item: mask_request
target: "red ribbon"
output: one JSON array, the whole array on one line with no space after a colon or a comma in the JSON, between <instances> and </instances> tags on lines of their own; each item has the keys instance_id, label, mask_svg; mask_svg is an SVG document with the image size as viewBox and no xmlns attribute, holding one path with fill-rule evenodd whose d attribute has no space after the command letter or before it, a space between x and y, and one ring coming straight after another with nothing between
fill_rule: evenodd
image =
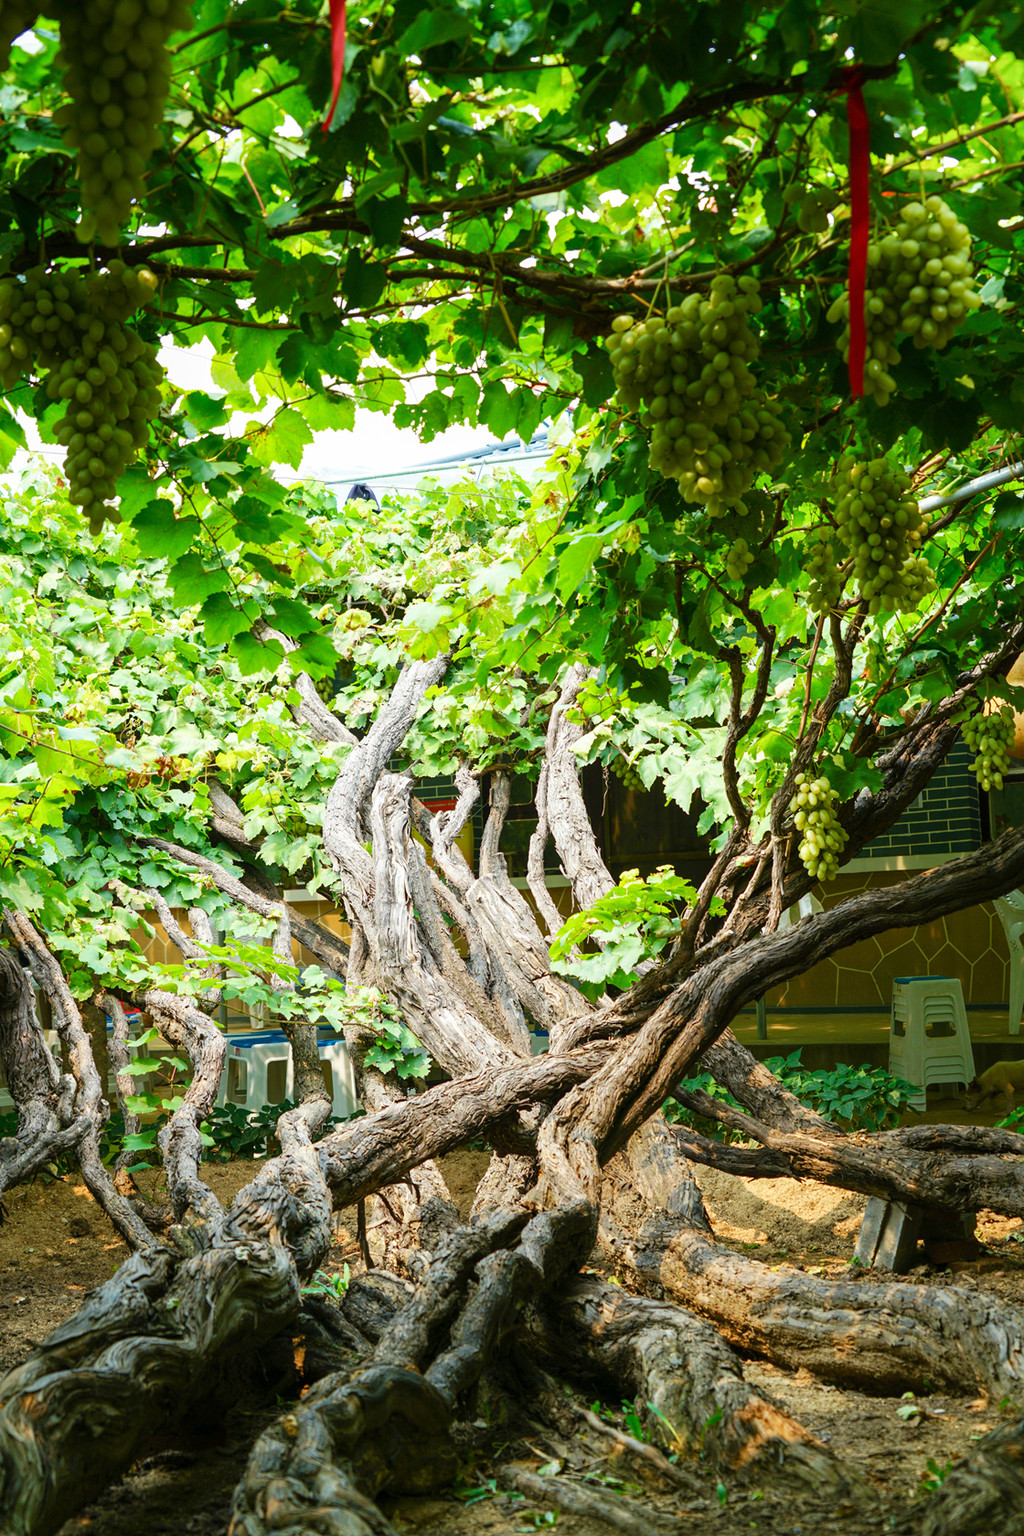
<instances>
[{"instance_id":1,"label":"red ribbon","mask_svg":"<svg viewBox=\"0 0 1024 1536\"><path fill-rule=\"evenodd\" d=\"M329 111L321 128L326 133L330 127L337 104L344 75L346 40L346 0L330 0L330 14L332 34L332 97Z\"/></svg>"},{"instance_id":2,"label":"red ribbon","mask_svg":"<svg viewBox=\"0 0 1024 1536\"><path fill-rule=\"evenodd\" d=\"M850 335L848 365L851 397L855 400L864 395L863 381L866 352L865 300L867 262L870 222L869 197L869 124L862 92L862 76L859 70L852 70L846 87L850 150L850 187L851 221L848 286Z\"/></svg>"}]
</instances>

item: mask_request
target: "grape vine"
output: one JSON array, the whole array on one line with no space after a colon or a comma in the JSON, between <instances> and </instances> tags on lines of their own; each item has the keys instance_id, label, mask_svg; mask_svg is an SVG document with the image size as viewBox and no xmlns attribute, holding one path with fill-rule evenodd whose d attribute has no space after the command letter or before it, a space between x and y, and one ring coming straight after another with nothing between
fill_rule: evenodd
<instances>
[{"instance_id":1,"label":"grape vine","mask_svg":"<svg viewBox=\"0 0 1024 1536\"><path fill-rule=\"evenodd\" d=\"M713 517L730 507L743 508L743 498L758 473L779 464L789 438L778 418L782 407L763 393L748 365L758 357L759 343L747 320L761 308L757 279L720 274L713 279L708 298L693 293L663 316L653 315L636 325L630 316L617 316L606 345L612 360L618 401L627 411L641 413L641 424L651 432L650 467L678 481L684 500L704 503Z\"/></svg>"},{"instance_id":2,"label":"grape vine","mask_svg":"<svg viewBox=\"0 0 1024 1536\"><path fill-rule=\"evenodd\" d=\"M879 405L885 405L897 386L889 370L901 360L895 341L899 333L912 336L915 347L944 347L971 310L982 302L973 289L970 232L940 196L934 195L905 205L898 222L868 248L868 272L865 297L867 345L864 379L865 392ZM849 297L845 292L833 304L826 315L831 322L845 321L838 345L845 359L849 357Z\"/></svg>"},{"instance_id":3,"label":"grape vine","mask_svg":"<svg viewBox=\"0 0 1024 1536\"><path fill-rule=\"evenodd\" d=\"M50 401L67 401L67 408L53 433L66 450L64 468L69 484L69 499L87 512L94 535L115 515L105 504L115 493L116 481L136 451L147 442L149 424L158 411L163 371L156 359L156 349L124 323L156 293L157 279L146 269L132 269L115 260L105 270L32 268L23 276L0 279L0 384L10 391L23 375L38 375Z\"/></svg>"}]
</instances>

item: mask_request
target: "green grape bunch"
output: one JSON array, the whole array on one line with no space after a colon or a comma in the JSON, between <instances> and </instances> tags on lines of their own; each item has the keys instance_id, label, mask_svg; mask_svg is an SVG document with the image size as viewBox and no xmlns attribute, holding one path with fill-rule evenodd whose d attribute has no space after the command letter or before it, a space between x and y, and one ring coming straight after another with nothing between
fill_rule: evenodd
<instances>
[{"instance_id":1,"label":"green grape bunch","mask_svg":"<svg viewBox=\"0 0 1024 1536\"><path fill-rule=\"evenodd\" d=\"M641 423L651 434L649 465L667 478L676 478L685 501L704 503L710 515L719 516L731 507L743 509L742 499L759 472L770 470L781 461L789 437L778 419L782 407L761 390L749 366L759 354L759 343L747 320L761 309L759 286L755 278L720 274L713 279L708 297L693 294L662 316L652 315L638 324L628 315L616 317L605 343L611 357L619 404L629 412L640 412Z\"/></svg>"},{"instance_id":2,"label":"green grape bunch","mask_svg":"<svg viewBox=\"0 0 1024 1536\"><path fill-rule=\"evenodd\" d=\"M987 712L980 710L963 722L962 729L964 742L975 755L973 770L981 788L986 791L1002 789L1004 776L1009 770L1016 737L1016 724L1013 710L1008 704Z\"/></svg>"},{"instance_id":3,"label":"green grape bunch","mask_svg":"<svg viewBox=\"0 0 1024 1536\"><path fill-rule=\"evenodd\" d=\"M796 217L798 226L804 233L826 233L830 227L829 213L836 207L840 200L838 194L831 190L819 187L810 187L801 198L797 206Z\"/></svg>"},{"instance_id":4,"label":"green grape bunch","mask_svg":"<svg viewBox=\"0 0 1024 1536\"><path fill-rule=\"evenodd\" d=\"M621 781L625 789L635 791L643 791L645 787L638 770L620 751L616 750L606 765Z\"/></svg>"},{"instance_id":5,"label":"green grape bunch","mask_svg":"<svg viewBox=\"0 0 1024 1536\"><path fill-rule=\"evenodd\" d=\"M970 232L940 196L933 195L922 201L905 205L897 223L868 247L868 269L865 298L865 318L867 338L864 389L880 406L886 404L897 386L889 370L901 360L895 341L900 333L911 336L916 347L943 348L980 300L974 290ZM826 315L830 322L845 321L838 345L845 359L849 359L849 295L844 293L833 304Z\"/></svg>"},{"instance_id":6,"label":"green grape bunch","mask_svg":"<svg viewBox=\"0 0 1024 1536\"><path fill-rule=\"evenodd\" d=\"M839 821L835 811L840 797L825 777L812 778L808 773L799 773L795 781L796 788L789 807L795 828L801 833L798 854L810 877L820 880L834 877L838 871L840 854L849 837Z\"/></svg>"},{"instance_id":7,"label":"green grape bunch","mask_svg":"<svg viewBox=\"0 0 1024 1536\"><path fill-rule=\"evenodd\" d=\"M726 572L730 579L741 582L745 580L749 567L753 564L754 555L750 550L746 540L740 536L731 544L726 552L725 561Z\"/></svg>"},{"instance_id":8,"label":"green grape bunch","mask_svg":"<svg viewBox=\"0 0 1024 1536\"><path fill-rule=\"evenodd\" d=\"M0 382L8 391L24 376L38 376L50 401L66 401L66 411L53 430L66 451L64 467L69 484L69 499L87 512L94 535L113 514L105 505L115 494L116 482L138 449L146 444L150 424L159 410L162 373L155 348L125 322L156 295L157 278L145 268L134 269L115 259L105 270L32 268L22 277L0 278Z\"/></svg>"},{"instance_id":9,"label":"green grape bunch","mask_svg":"<svg viewBox=\"0 0 1024 1536\"><path fill-rule=\"evenodd\" d=\"M173 33L191 25L190 0L53 0L61 41L56 59L69 100L56 109L54 120L63 130L64 145L76 153L82 212L76 234L84 244L96 239L106 246L118 246L121 227L144 192L147 163L160 142L171 73L171 57L166 44Z\"/></svg>"},{"instance_id":10,"label":"green grape bunch","mask_svg":"<svg viewBox=\"0 0 1024 1536\"><path fill-rule=\"evenodd\" d=\"M835 482L835 515L840 538L853 556L853 570L861 599L868 601L869 613L913 611L935 587L935 580L929 564L917 551L927 525L911 492L911 477L882 458L861 462L849 452L840 459Z\"/></svg>"},{"instance_id":11,"label":"green grape bunch","mask_svg":"<svg viewBox=\"0 0 1024 1536\"><path fill-rule=\"evenodd\" d=\"M808 598L811 610L819 614L828 614L836 605L842 592L843 577L837 565L833 544L826 536L820 534L809 546L804 569L809 578L808 589Z\"/></svg>"}]
</instances>

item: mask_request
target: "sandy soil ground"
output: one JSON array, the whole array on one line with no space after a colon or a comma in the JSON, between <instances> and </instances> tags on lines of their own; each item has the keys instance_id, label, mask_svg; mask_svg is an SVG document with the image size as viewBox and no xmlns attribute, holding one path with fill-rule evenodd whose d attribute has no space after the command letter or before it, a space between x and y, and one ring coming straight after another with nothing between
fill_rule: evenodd
<instances>
[{"instance_id":1,"label":"sandy soil ground","mask_svg":"<svg viewBox=\"0 0 1024 1536\"><path fill-rule=\"evenodd\" d=\"M876 1398L822 1384L805 1372L784 1372L753 1359L746 1363L747 1374L876 1484L880 1502L869 1510L839 1509L756 1489L724 1490L697 1464L701 1495L682 1501L600 1435L585 1430L568 1444L552 1433L515 1432L499 1450L483 1424L478 1445L468 1445L460 1484L453 1494L431 1499L396 1499L386 1506L396 1530L428 1536L498 1536L550 1527L545 1510L510 1494L493 1481L497 1462L512 1460L532 1469L555 1460L598 1491L642 1498L684 1536L706 1532L719 1536L806 1536L843 1531L843 1536L880 1536L937 1469L943 1469L1015 1406L934 1396L915 1399L917 1414L908 1415L909 1400ZM268 1358L266 1377L195 1415L148 1449L120 1483L61 1529L60 1536L221 1536L227 1528L231 1494L249 1446L265 1422L288 1405L278 1359ZM15 1188L6 1198L7 1219L0 1228L0 1372L9 1369L115 1271L127 1253L77 1177ZM703 1169L699 1180L719 1239L770 1264L787 1264L830 1277L847 1273L865 1203L863 1198L820 1185L789 1180L749 1181ZM1024 1233L1021 1222L981 1213L978 1229L986 1254L952 1273L921 1263L911 1277L919 1282L981 1287L1024 1306ZM464 1215L487 1163L486 1153L462 1152L443 1161L450 1188ZM353 1211L339 1213L328 1269L359 1268ZM224 1201L253 1176L252 1161L209 1166L208 1179ZM562 1513L554 1524L568 1536L603 1536L609 1527ZM621 1404L607 1407L622 1425Z\"/></svg>"}]
</instances>

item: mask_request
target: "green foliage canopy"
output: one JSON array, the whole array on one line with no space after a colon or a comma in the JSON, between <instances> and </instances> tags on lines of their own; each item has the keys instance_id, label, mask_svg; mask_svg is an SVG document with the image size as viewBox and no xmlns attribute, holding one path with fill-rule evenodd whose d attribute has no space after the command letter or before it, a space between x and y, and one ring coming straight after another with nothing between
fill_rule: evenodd
<instances>
[{"instance_id":1,"label":"green foliage canopy","mask_svg":"<svg viewBox=\"0 0 1024 1536\"><path fill-rule=\"evenodd\" d=\"M160 142L123 235L122 256L161 277L160 303L140 323L147 337L213 345L215 391L169 392L145 460L123 478L121 508L146 555L170 557L175 593L223 631L240 665L256 670L269 659L253 635L252 580L267 580L279 599L276 627L299 639L314 671L333 665L283 552L304 545L304 519L286 508L272 465L296 465L315 430L352 425L356 405L384 411L428 439L454 422L478 422L501 437L570 410L580 425L597 416L597 451L610 457L596 506L615 506L631 529L661 526L631 554L650 607L665 598L646 578L672 552L698 573L685 622L700 631L700 541L678 535L675 488L638 473L635 423L608 409L612 373L600 339L622 307L641 317L651 302L705 288L719 269L757 274L765 290L761 374L786 405L795 446L786 481L813 494L839 448L857 431L879 448L899 442L911 462L956 471L989 459L1019 420L1021 339L1016 314L1024 92L1024 40L1017 7L854 2L823 9L798 0L770 6L476 3L350 4L345 86L330 133L320 130L329 90L329 22L320 1L198 0L191 30L172 37L172 78ZM896 400L884 411L844 408L845 380L825 311L843 286L848 228L844 68L862 65L871 130L875 219L902 197L938 189L974 233L985 302L944 353L912 354L900 365ZM53 118L63 102L56 24L43 18L13 49L3 88L0 261L10 272L83 257L72 233L80 212L74 161ZM22 434L14 410L27 410L47 436L54 408L26 382L3 406L0 439L10 453ZM588 532L563 563L558 595L567 599L597 546ZM761 550L748 582L795 581L792 561L771 571ZM224 569L224 551L241 553L232 575Z\"/></svg>"},{"instance_id":2,"label":"green foliage canopy","mask_svg":"<svg viewBox=\"0 0 1024 1536\"><path fill-rule=\"evenodd\" d=\"M320 5L200 0L190 30L174 36L171 93L141 199L123 228L122 259L156 272L160 295L137 322L146 340L212 346L212 392L167 389L146 450L119 481L121 524L92 547L54 485L8 500L0 572L5 653L0 673L4 898L49 918L73 905L82 985L126 940L104 890L123 874L184 901L217 899L160 858L126 853L142 830L205 847L210 772L223 776L275 876L318 883L321 804L345 750L301 739L290 719L284 637L357 732L374 716L405 655L453 654L452 668L408 741L409 763L424 775L501 765L535 775L549 710L570 661L595 672L578 703L580 761L624 762L683 806L700 792L708 834L780 835L791 773L813 761L845 802L881 783L879 760L1019 623L1024 504L1012 490L968 501L928 520L921 548L936 586L911 612L869 615L845 572L827 617L816 612L810 550L836 534L836 463L887 453L922 494L1019 456L1024 34L1016 8L896 4L709 6L350 5L346 83L331 133L319 127L328 92L328 23ZM709 287L721 271L759 279L757 386L781 406L791 450L747 498L749 514L709 518L647 465L648 443L636 416L616 405L605 340L618 313L638 319ZM830 309L844 287L849 229L844 87L851 62L861 67L871 127L873 220L937 192L971 231L981 303L942 351L904 349L889 404L851 403ZM357 406L380 410L427 439L459 421L528 437L545 418L566 423L546 472L533 484L435 489L379 513L283 483L316 430L352 426ZM106 259L78 245L75 167L54 119L63 101L56 25L43 18L14 46L2 84L0 263L7 273ZM9 457L22 439L21 411L51 440L55 406L27 379L0 408L0 446ZM998 671L978 691L1015 698Z\"/></svg>"}]
</instances>

